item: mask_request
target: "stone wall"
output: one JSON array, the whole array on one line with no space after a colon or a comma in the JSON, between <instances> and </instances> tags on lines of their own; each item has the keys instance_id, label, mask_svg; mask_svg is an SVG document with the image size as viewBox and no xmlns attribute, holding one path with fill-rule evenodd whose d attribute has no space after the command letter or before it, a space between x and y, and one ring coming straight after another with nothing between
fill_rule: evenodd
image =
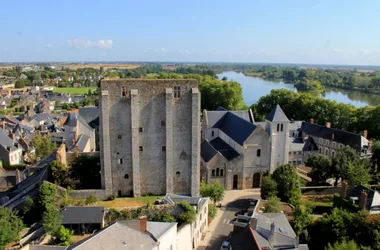
<instances>
[{"instance_id":1,"label":"stone wall","mask_svg":"<svg viewBox=\"0 0 380 250\"><path fill-rule=\"evenodd\" d=\"M197 89L198 83L194 80L149 80L130 79L126 80L102 80L101 85L102 90L101 105L101 126L100 130L103 185L106 189L112 185L111 192L115 194L128 195L132 193L136 196L147 194L183 193L195 195L199 193L200 131L199 110L200 94ZM175 98L173 90L174 86L180 86L180 98Z\"/></svg>"}]
</instances>

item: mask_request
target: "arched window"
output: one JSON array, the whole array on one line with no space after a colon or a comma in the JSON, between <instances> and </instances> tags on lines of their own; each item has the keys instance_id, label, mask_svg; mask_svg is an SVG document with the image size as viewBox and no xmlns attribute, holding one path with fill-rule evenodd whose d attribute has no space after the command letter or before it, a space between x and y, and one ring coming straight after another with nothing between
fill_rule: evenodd
<instances>
[{"instance_id":1,"label":"arched window","mask_svg":"<svg viewBox=\"0 0 380 250\"><path fill-rule=\"evenodd\" d=\"M216 168L216 176L219 176L219 168Z\"/></svg>"},{"instance_id":2,"label":"arched window","mask_svg":"<svg viewBox=\"0 0 380 250\"><path fill-rule=\"evenodd\" d=\"M257 157L260 157L261 155L261 149L257 149Z\"/></svg>"},{"instance_id":3,"label":"arched window","mask_svg":"<svg viewBox=\"0 0 380 250\"><path fill-rule=\"evenodd\" d=\"M281 131L283 131L283 124L281 124Z\"/></svg>"},{"instance_id":4,"label":"arched window","mask_svg":"<svg viewBox=\"0 0 380 250\"><path fill-rule=\"evenodd\" d=\"M213 168L212 172L212 176L215 176L215 170Z\"/></svg>"},{"instance_id":5,"label":"arched window","mask_svg":"<svg viewBox=\"0 0 380 250\"><path fill-rule=\"evenodd\" d=\"M179 177L180 175L180 171L176 171L176 176Z\"/></svg>"},{"instance_id":6,"label":"arched window","mask_svg":"<svg viewBox=\"0 0 380 250\"><path fill-rule=\"evenodd\" d=\"M327 149L325 149L325 155L329 155L329 150Z\"/></svg>"},{"instance_id":7,"label":"arched window","mask_svg":"<svg viewBox=\"0 0 380 250\"><path fill-rule=\"evenodd\" d=\"M224 173L223 174L224 170L222 169L220 169L220 176L223 177Z\"/></svg>"},{"instance_id":8,"label":"arched window","mask_svg":"<svg viewBox=\"0 0 380 250\"><path fill-rule=\"evenodd\" d=\"M280 124L277 124L277 132L279 132L280 128Z\"/></svg>"},{"instance_id":9,"label":"arched window","mask_svg":"<svg viewBox=\"0 0 380 250\"><path fill-rule=\"evenodd\" d=\"M129 175L127 174L125 174L124 177L125 179L129 179Z\"/></svg>"}]
</instances>

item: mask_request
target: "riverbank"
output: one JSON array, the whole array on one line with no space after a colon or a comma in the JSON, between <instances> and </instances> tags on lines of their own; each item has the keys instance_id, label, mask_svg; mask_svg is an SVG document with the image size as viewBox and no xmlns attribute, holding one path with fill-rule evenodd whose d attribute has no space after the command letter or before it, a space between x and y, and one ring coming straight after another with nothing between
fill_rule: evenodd
<instances>
[{"instance_id":1,"label":"riverbank","mask_svg":"<svg viewBox=\"0 0 380 250\"><path fill-rule=\"evenodd\" d=\"M363 93L374 94L380 94L380 91L378 90L371 90L360 88L349 88L344 86L338 85L325 84L321 82L322 85L328 87L346 90L351 91L355 91ZM260 78L264 80L271 81L283 81L290 84L296 84L293 82L288 81L284 81L284 79L280 78L266 78L262 72L250 72L246 73L242 72L245 76L252 77L256 77Z\"/></svg>"}]
</instances>

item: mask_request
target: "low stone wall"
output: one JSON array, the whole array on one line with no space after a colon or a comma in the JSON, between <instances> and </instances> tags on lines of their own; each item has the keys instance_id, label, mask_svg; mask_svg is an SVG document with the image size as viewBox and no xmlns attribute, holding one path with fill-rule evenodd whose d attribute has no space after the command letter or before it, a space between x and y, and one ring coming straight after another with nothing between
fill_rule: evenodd
<instances>
[{"instance_id":1,"label":"low stone wall","mask_svg":"<svg viewBox=\"0 0 380 250\"><path fill-rule=\"evenodd\" d=\"M336 194L334 193L340 194L341 190L341 187L327 186L317 186L313 187L301 187L302 195L323 195Z\"/></svg>"},{"instance_id":2,"label":"low stone wall","mask_svg":"<svg viewBox=\"0 0 380 250\"><path fill-rule=\"evenodd\" d=\"M89 189L87 190L72 190L70 193L70 197L77 199L86 199L89 195L93 195L94 196L98 199L102 199L100 200L107 199L105 190L101 189Z\"/></svg>"}]
</instances>

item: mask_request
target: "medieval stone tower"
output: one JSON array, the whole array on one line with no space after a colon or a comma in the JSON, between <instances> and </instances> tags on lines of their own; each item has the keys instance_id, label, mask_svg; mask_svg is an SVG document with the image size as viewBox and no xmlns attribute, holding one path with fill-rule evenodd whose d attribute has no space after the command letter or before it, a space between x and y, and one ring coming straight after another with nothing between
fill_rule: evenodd
<instances>
[{"instance_id":1,"label":"medieval stone tower","mask_svg":"<svg viewBox=\"0 0 380 250\"><path fill-rule=\"evenodd\" d=\"M106 194L131 195L138 196L148 194L162 194L169 193L199 195L200 167L200 94L198 90L198 84L196 80L180 80L110 79L103 79L101 83L101 91L100 104L101 108L100 123L100 143L102 174L102 188L106 189Z\"/></svg>"},{"instance_id":2,"label":"medieval stone tower","mask_svg":"<svg viewBox=\"0 0 380 250\"><path fill-rule=\"evenodd\" d=\"M279 105L277 105L273 111L266 116L265 126L267 131L269 131L271 139L271 147L270 152L271 150L270 163L270 173L273 173L277 166L289 163L288 162L288 156L290 140L289 133L289 126L290 122L289 120Z\"/></svg>"}]
</instances>

